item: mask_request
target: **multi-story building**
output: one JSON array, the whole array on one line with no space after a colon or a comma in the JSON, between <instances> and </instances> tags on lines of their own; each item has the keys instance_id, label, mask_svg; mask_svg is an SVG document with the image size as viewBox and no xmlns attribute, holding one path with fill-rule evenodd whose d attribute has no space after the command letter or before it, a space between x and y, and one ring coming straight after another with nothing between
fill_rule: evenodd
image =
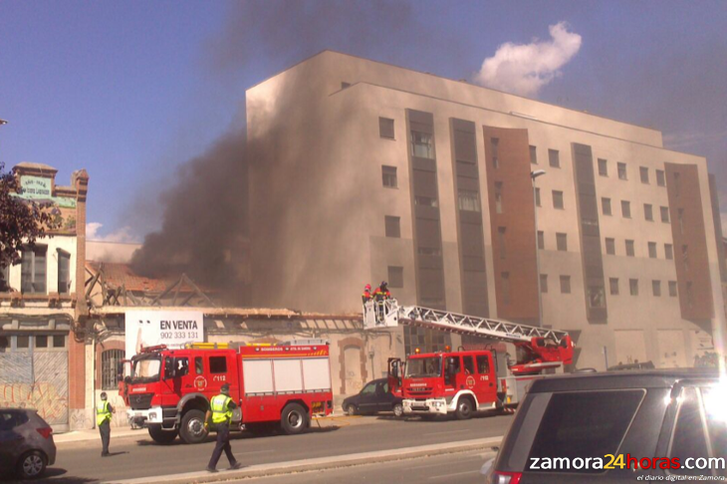
<instances>
[{"instance_id":1,"label":"multi-story building","mask_svg":"<svg viewBox=\"0 0 727 484\"><path fill-rule=\"evenodd\" d=\"M257 304L317 311L351 311L360 307L359 295L365 283L386 280L400 302L555 327L571 331L579 347L577 366L603 368L614 364L651 360L658 366L690 366L702 355L726 343L715 211L705 158L664 149L661 132L477 86L326 50L247 90L247 131L249 151L253 299ZM407 345L441 346L444 338L411 330L404 334Z\"/></svg>"}]
</instances>

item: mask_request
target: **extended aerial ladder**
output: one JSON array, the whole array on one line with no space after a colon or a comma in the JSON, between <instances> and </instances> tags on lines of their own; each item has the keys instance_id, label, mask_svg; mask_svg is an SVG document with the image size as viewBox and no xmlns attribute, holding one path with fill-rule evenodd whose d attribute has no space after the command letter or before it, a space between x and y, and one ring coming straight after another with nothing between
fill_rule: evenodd
<instances>
[{"instance_id":1,"label":"extended aerial ladder","mask_svg":"<svg viewBox=\"0 0 727 484\"><path fill-rule=\"evenodd\" d=\"M572 363L574 344L566 331L532 326L494 319L417 306L401 306L395 298L384 300L370 300L364 304L364 329L371 329L396 327L400 325L423 327L465 335L471 335L510 343L520 350L518 361L508 366L513 375L529 375L541 373L544 369L555 368Z\"/></svg>"}]
</instances>

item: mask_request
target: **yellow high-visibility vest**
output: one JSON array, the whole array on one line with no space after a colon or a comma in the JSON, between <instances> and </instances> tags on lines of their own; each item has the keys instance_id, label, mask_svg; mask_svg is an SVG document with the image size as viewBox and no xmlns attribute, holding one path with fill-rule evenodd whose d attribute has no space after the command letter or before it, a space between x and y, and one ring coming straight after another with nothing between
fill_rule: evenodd
<instances>
[{"instance_id":1,"label":"yellow high-visibility vest","mask_svg":"<svg viewBox=\"0 0 727 484\"><path fill-rule=\"evenodd\" d=\"M111 411L110 413L109 405L108 401L102 401L97 404L96 413L96 420L97 426L101 425L105 422L111 420L112 416Z\"/></svg>"},{"instance_id":2,"label":"yellow high-visibility vest","mask_svg":"<svg viewBox=\"0 0 727 484\"><path fill-rule=\"evenodd\" d=\"M229 402L232 400L228 395L220 394L212 398L210 405L212 414L212 424L218 424L224 422L230 423L233 413L228 407Z\"/></svg>"}]
</instances>

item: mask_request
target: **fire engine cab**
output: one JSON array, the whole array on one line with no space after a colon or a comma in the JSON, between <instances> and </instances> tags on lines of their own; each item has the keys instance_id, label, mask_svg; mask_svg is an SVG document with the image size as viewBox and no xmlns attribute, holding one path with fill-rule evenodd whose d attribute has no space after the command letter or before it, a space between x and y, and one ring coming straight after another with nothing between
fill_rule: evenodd
<instances>
[{"instance_id":1,"label":"fire engine cab","mask_svg":"<svg viewBox=\"0 0 727 484\"><path fill-rule=\"evenodd\" d=\"M329 415L332 410L332 392L328 343L322 340L309 340L277 345L258 345L199 343L176 349L168 348L164 345L146 348L126 363L130 366L128 374L120 383L120 388L128 409L127 413L131 424L148 428L150 436L159 443L171 443L178 434L184 443L200 443L208 436L203 421L211 398L219 393L223 384L230 384L230 396L238 406L233 415L233 428L242 426L254 432L269 430L279 425L286 434L300 433L307 428L313 415Z\"/></svg>"},{"instance_id":2,"label":"fire engine cab","mask_svg":"<svg viewBox=\"0 0 727 484\"><path fill-rule=\"evenodd\" d=\"M524 396L527 387L533 379L542 377L546 371L554 371L573 361L573 344L567 332L460 314L416 306L402 307L393 299L381 301L368 301L364 308L364 324L366 328L392 327L402 324L425 327L458 333L475 335L512 344L517 358L513 358L502 348L498 351L496 345L489 345L486 349L453 351L448 347L442 352L422 354L417 350L403 362L397 358L389 359L389 386L395 392L402 392L404 414L439 415L453 414L460 419L467 419L477 410L499 409L506 412L509 406L518 404Z\"/></svg>"}]
</instances>

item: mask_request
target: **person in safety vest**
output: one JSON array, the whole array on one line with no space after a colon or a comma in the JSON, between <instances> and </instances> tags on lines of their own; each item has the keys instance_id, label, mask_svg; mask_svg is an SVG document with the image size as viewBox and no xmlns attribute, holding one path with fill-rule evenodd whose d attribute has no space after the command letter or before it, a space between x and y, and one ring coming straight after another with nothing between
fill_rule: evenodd
<instances>
[{"instance_id":1,"label":"person in safety vest","mask_svg":"<svg viewBox=\"0 0 727 484\"><path fill-rule=\"evenodd\" d=\"M366 284L362 296L362 303L365 304L370 300L372 299L372 295L371 291L372 287L370 284Z\"/></svg>"},{"instance_id":2,"label":"person in safety vest","mask_svg":"<svg viewBox=\"0 0 727 484\"><path fill-rule=\"evenodd\" d=\"M230 385L226 383L221 388L221 393L213 397L210 401L210 409L207 411L205 419L205 427L207 427L211 417L212 426L217 433L217 442L206 470L209 472L217 472L216 466L224 450L231 469L238 469L243 466L235 458L232 453L230 443L229 428L233 413L232 412L237 406L229 395L230 391Z\"/></svg>"},{"instance_id":3,"label":"person in safety vest","mask_svg":"<svg viewBox=\"0 0 727 484\"><path fill-rule=\"evenodd\" d=\"M386 300L391 298L391 294L388 288L388 284L386 281L382 281L381 285L375 290L373 297L378 301Z\"/></svg>"},{"instance_id":4,"label":"person in safety vest","mask_svg":"<svg viewBox=\"0 0 727 484\"><path fill-rule=\"evenodd\" d=\"M100 400L97 404L96 409L96 422L102 441L102 451L101 456L105 457L110 455L109 451L110 435L110 421L115 410L108 401L106 392L102 392L100 395Z\"/></svg>"}]
</instances>

